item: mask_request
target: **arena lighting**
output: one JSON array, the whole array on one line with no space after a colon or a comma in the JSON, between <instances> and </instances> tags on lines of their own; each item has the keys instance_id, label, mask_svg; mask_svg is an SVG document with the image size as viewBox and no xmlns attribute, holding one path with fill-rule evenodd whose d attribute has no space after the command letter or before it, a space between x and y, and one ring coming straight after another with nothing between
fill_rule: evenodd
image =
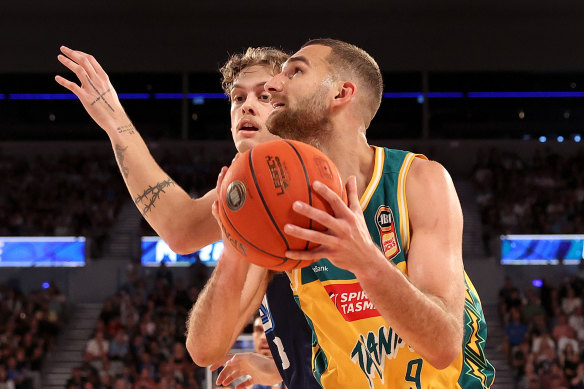
<instances>
[{"instance_id":1,"label":"arena lighting","mask_svg":"<svg viewBox=\"0 0 584 389\"><path fill-rule=\"evenodd\" d=\"M5 94L0 94L0 100L6 99L5 98Z\"/></svg>"},{"instance_id":2,"label":"arena lighting","mask_svg":"<svg viewBox=\"0 0 584 389\"><path fill-rule=\"evenodd\" d=\"M149 93L121 93L117 96L121 99L148 99L151 97Z\"/></svg>"},{"instance_id":3,"label":"arena lighting","mask_svg":"<svg viewBox=\"0 0 584 389\"><path fill-rule=\"evenodd\" d=\"M584 97L584 91L562 91L552 92L543 91L539 92L468 92L466 97L473 98L559 98L580 97Z\"/></svg>"},{"instance_id":4,"label":"arena lighting","mask_svg":"<svg viewBox=\"0 0 584 389\"><path fill-rule=\"evenodd\" d=\"M562 136L558 136L557 138L557 142L562 143L564 141L564 137Z\"/></svg>"},{"instance_id":5,"label":"arena lighting","mask_svg":"<svg viewBox=\"0 0 584 389\"><path fill-rule=\"evenodd\" d=\"M532 281L532 285L535 287L539 288L543 286L543 281L540 279L535 279Z\"/></svg>"},{"instance_id":6,"label":"arena lighting","mask_svg":"<svg viewBox=\"0 0 584 389\"><path fill-rule=\"evenodd\" d=\"M538 140L540 141L538 142L545 143L547 140L548 139L544 136L540 136Z\"/></svg>"},{"instance_id":7,"label":"arena lighting","mask_svg":"<svg viewBox=\"0 0 584 389\"><path fill-rule=\"evenodd\" d=\"M0 268L5 267L78 267L85 266L86 259L85 254L86 242L84 237L0 237Z\"/></svg>"},{"instance_id":8,"label":"arena lighting","mask_svg":"<svg viewBox=\"0 0 584 389\"><path fill-rule=\"evenodd\" d=\"M50 283L48 282L43 282L42 284L42 288L44 289L48 289L50 287Z\"/></svg>"},{"instance_id":9,"label":"arena lighting","mask_svg":"<svg viewBox=\"0 0 584 389\"><path fill-rule=\"evenodd\" d=\"M501 259L500 263L503 265L579 265L584 259L584 235L570 234L559 235L555 234L537 235L539 234L527 234L525 235L504 235L500 237L501 241Z\"/></svg>"},{"instance_id":10,"label":"arena lighting","mask_svg":"<svg viewBox=\"0 0 584 389\"><path fill-rule=\"evenodd\" d=\"M574 138L573 138L575 142L579 143L581 140L581 136L578 134L574 135Z\"/></svg>"},{"instance_id":11,"label":"arena lighting","mask_svg":"<svg viewBox=\"0 0 584 389\"><path fill-rule=\"evenodd\" d=\"M47 93L8 93L8 99L15 100L60 100L77 99L77 96L71 93L53 93L55 94Z\"/></svg>"}]
</instances>

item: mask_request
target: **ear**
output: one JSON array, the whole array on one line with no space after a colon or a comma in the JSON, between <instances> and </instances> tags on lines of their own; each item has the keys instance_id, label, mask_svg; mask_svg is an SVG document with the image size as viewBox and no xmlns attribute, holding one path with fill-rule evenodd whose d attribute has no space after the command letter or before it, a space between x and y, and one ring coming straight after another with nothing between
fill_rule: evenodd
<instances>
[{"instance_id":1,"label":"ear","mask_svg":"<svg viewBox=\"0 0 584 389\"><path fill-rule=\"evenodd\" d=\"M353 82L347 81L338 84L336 94L332 102L333 106L340 106L348 103L354 98L356 91L356 86Z\"/></svg>"}]
</instances>

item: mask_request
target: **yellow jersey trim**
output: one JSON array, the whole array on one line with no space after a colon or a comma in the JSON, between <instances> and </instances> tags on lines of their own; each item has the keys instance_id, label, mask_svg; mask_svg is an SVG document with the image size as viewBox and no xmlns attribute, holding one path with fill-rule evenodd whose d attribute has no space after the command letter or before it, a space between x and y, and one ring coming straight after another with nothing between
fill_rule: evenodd
<instances>
[{"instance_id":1,"label":"yellow jersey trim","mask_svg":"<svg viewBox=\"0 0 584 389\"><path fill-rule=\"evenodd\" d=\"M383 148L375 146L371 146L375 149L375 161L374 170L370 181L367 187L360 200L360 205L363 210L367 207L381 179L384 165L385 153Z\"/></svg>"},{"instance_id":2,"label":"yellow jersey trim","mask_svg":"<svg viewBox=\"0 0 584 389\"><path fill-rule=\"evenodd\" d=\"M408 173L414 158L421 158L427 160L427 159L424 155L420 154L409 153L405 158L400 170L398 178L397 199L400 217L400 234L403 248L406 254L409 252L410 238L410 228L406 192L406 181Z\"/></svg>"}]
</instances>

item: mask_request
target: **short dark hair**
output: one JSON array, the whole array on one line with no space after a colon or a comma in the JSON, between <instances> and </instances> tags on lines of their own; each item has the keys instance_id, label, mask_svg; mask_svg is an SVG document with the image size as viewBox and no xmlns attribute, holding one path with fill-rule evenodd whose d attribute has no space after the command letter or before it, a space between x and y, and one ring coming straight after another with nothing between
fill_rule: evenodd
<instances>
[{"instance_id":1,"label":"short dark hair","mask_svg":"<svg viewBox=\"0 0 584 389\"><path fill-rule=\"evenodd\" d=\"M220 69L222 76L222 87L227 96L231 93L234 84L241 71L248 67L256 65L263 65L271 67L274 74L279 74L282 65L290 55L280 50L272 47L259 47L255 48L249 47L245 52L232 55L229 59Z\"/></svg>"},{"instance_id":2,"label":"short dark hair","mask_svg":"<svg viewBox=\"0 0 584 389\"><path fill-rule=\"evenodd\" d=\"M327 59L332 68L333 77L338 78L356 78L359 85L363 87L364 91L367 124L368 125L375 115L381 103L383 92L383 80L381 72L377 63L366 51L354 45L342 41L329 38L312 39L303 44L302 48L312 45L320 45L330 47L332 50Z\"/></svg>"}]
</instances>

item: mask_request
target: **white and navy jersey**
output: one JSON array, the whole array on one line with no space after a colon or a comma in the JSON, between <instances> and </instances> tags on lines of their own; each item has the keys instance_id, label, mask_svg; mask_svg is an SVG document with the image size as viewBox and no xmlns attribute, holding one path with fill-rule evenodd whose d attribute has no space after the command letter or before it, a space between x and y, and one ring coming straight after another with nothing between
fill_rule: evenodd
<instances>
[{"instance_id":1,"label":"white and navy jersey","mask_svg":"<svg viewBox=\"0 0 584 389\"><path fill-rule=\"evenodd\" d=\"M277 273L269 284L260 308L260 314L268 342L272 355L287 388L292 389L303 389L322 388L316 380L313 375L312 360L313 334L304 315L295 300L290 285L290 281L287 275L283 273Z\"/></svg>"}]
</instances>

